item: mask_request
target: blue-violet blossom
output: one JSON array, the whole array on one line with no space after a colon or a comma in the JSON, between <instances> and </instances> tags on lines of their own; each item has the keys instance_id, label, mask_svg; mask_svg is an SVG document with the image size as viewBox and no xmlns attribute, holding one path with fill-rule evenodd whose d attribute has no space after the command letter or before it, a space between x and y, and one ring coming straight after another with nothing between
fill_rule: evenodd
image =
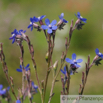
<instances>
[{"instance_id":1,"label":"blue-violet blossom","mask_svg":"<svg viewBox=\"0 0 103 103\"><path fill-rule=\"evenodd\" d=\"M33 88L34 90L35 88L35 92L37 92L38 86L34 84L33 80L31 83L31 84Z\"/></svg>"},{"instance_id":2,"label":"blue-violet blossom","mask_svg":"<svg viewBox=\"0 0 103 103\"><path fill-rule=\"evenodd\" d=\"M19 34L19 33L15 28L13 32L11 32L12 37L8 38L13 41L12 42L12 44L15 42L17 34L18 36ZM12 39L13 39L14 40L12 40Z\"/></svg>"},{"instance_id":3,"label":"blue-violet blossom","mask_svg":"<svg viewBox=\"0 0 103 103\"><path fill-rule=\"evenodd\" d=\"M61 68L61 72L66 76L67 75L66 66L65 66L63 71ZM73 75L72 69L70 72L70 75Z\"/></svg>"},{"instance_id":4,"label":"blue-violet blossom","mask_svg":"<svg viewBox=\"0 0 103 103\"><path fill-rule=\"evenodd\" d=\"M48 29L47 33L50 34L54 31L52 30L56 30L57 28L56 24L57 22L58 21L54 20L50 23L49 19L45 19L45 21L46 25L42 25L41 28L45 30Z\"/></svg>"},{"instance_id":5,"label":"blue-violet blossom","mask_svg":"<svg viewBox=\"0 0 103 103\"><path fill-rule=\"evenodd\" d=\"M32 32L33 28L33 23L38 22L38 18L36 18L35 16L32 18L30 18L30 23L28 27L29 29L30 27Z\"/></svg>"},{"instance_id":6,"label":"blue-violet blossom","mask_svg":"<svg viewBox=\"0 0 103 103\"><path fill-rule=\"evenodd\" d=\"M25 71L26 71L30 70L29 65L28 63L26 67L24 67ZM18 72L22 72L22 66L20 64L20 69L16 69Z\"/></svg>"},{"instance_id":7,"label":"blue-violet blossom","mask_svg":"<svg viewBox=\"0 0 103 103\"><path fill-rule=\"evenodd\" d=\"M11 33L12 37L9 38L10 40L12 40L12 45L17 39L21 39L22 38L22 33L25 33L26 32L26 30L23 31L22 29L18 31L15 28L14 31ZM23 32L21 33L21 32ZM13 39L13 40L12 39Z\"/></svg>"},{"instance_id":8,"label":"blue-violet blossom","mask_svg":"<svg viewBox=\"0 0 103 103\"><path fill-rule=\"evenodd\" d=\"M43 15L37 18L38 20L39 21L40 21L47 15Z\"/></svg>"},{"instance_id":9,"label":"blue-violet blossom","mask_svg":"<svg viewBox=\"0 0 103 103\"><path fill-rule=\"evenodd\" d=\"M72 68L77 68L82 67L76 63L80 63L84 60L80 59L77 59L76 61L76 54L74 52L72 55L72 60L68 58L64 59L66 60L66 62L70 63Z\"/></svg>"},{"instance_id":10,"label":"blue-violet blossom","mask_svg":"<svg viewBox=\"0 0 103 103\"><path fill-rule=\"evenodd\" d=\"M76 17L82 21L86 23L86 21L87 19L82 17L80 14L80 12L78 12L77 15L75 14Z\"/></svg>"},{"instance_id":11,"label":"blue-violet blossom","mask_svg":"<svg viewBox=\"0 0 103 103\"><path fill-rule=\"evenodd\" d=\"M23 32L24 33L27 31L25 29L24 31L22 30L23 29L19 30L19 34L22 35ZM22 33L21 33L21 32L22 32Z\"/></svg>"},{"instance_id":12,"label":"blue-violet blossom","mask_svg":"<svg viewBox=\"0 0 103 103\"><path fill-rule=\"evenodd\" d=\"M21 101L20 100L16 100L16 103L21 103Z\"/></svg>"},{"instance_id":13,"label":"blue-violet blossom","mask_svg":"<svg viewBox=\"0 0 103 103\"><path fill-rule=\"evenodd\" d=\"M63 21L64 23L68 23L69 22L62 17L64 17L64 13L61 13L60 17L59 15L59 19Z\"/></svg>"},{"instance_id":14,"label":"blue-violet blossom","mask_svg":"<svg viewBox=\"0 0 103 103\"><path fill-rule=\"evenodd\" d=\"M4 95L6 93L6 89L2 90L3 86L3 85L0 84L0 95Z\"/></svg>"},{"instance_id":15,"label":"blue-violet blossom","mask_svg":"<svg viewBox=\"0 0 103 103\"><path fill-rule=\"evenodd\" d=\"M95 51L96 55L97 55L102 58L103 58L103 54L99 52L99 49L97 47Z\"/></svg>"}]
</instances>

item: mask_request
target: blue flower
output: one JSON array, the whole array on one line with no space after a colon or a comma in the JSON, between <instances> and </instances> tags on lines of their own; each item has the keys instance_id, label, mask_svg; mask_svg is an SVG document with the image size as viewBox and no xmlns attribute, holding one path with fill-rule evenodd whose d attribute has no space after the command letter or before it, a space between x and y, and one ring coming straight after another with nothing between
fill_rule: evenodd
<instances>
[{"instance_id":1,"label":"blue flower","mask_svg":"<svg viewBox=\"0 0 103 103\"><path fill-rule=\"evenodd\" d=\"M59 16L59 19L63 21L64 23L68 23L68 21L67 21L62 17L64 17L64 13L60 13L62 14Z\"/></svg>"},{"instance_id":2,"label":"blue flower","mask_svg":"<svg viewBox=\"0 0 103 103\"><path fill-rule=\"evenodd\" d=\"M32 18L30 18L30 25L28 27L29 29L30 27L32 32L33 28L33 23L38 22L38 18L36 18L35 16Z\"/></svg>"},{"instance_id":3,"label":"blue flower","mask_svg":"<svg viewBox=\"0 0 103 103\"><path fill-rule=\"evenodd\" d=\"M30 70L29 65L28 63L26 67L24 67L25 71L26 71ZM22 66L20 64L20 69L16 69L18 72L22 72Z\"/></svg>"},{"instance_id":4,"label":"blue flower","mask_svg":"<svg viewBox=\"0 0 103 103\"><path fill-rule=\"evenodd\" d=\"M78 12L77 15L75 14L76 17L82 21L86 23L86 21L87 19L82 17L80 14L80 12Z\"/></svg>"},{"instance_id":5,"label":"blue flower","mask_svg":"<svg viewBox=\"0 0 103 103\"><path fill-rule=\"evenodd\" d=\"M10 34L12 34L12 37L8 38L13 41L12 42L12 44L15 42L17 34L18 36L19 34L19 33L15 28L14 31ZM13 39L14 40L12 40L12 39Z\"/></svg>"},{"instance_id":6,"label":"blue flower","mask_svg":"<svg viewBox=\"0 0 103 103\"><path fill-rule=\"evenodd\" d=\"M22 28L20 31L19 29L19 34L22 35L21 32L24 33L27 31L25 29L23 32Z\"/></svg>"},{"instance_id":7,"label":"blue flower","mask_svg":"<svg viewBox=\"0 0 103 103\"><path fill-rule=\"evenodd\" d=\"M31 83L31 84L33 88L34 90L35 88L35 92L37 92L38 86L34 84L33 80Z\"/></svg>"},{"instance_id":8,"label":"blue flower","mask_svg":"<svg viewBox=\"0 0 103 103\"><path fill-rule=\"evenodd\" d=\"M96 55L97 55L102 58L103 58L103 54L99 52L99 49L97 47L95 51Z\"/></svg>"},{"instance_id":9,"label":"blue flower","mask_svg":"<svg viewBox=\"0 0 103 103\"><path fill-rule=\"evenodd\" d=\"M72 55L72 60L68 58L64 59L67 60L65 61L71 64L72 68L77 68L82 67L76 63L80 63L84 60L80 59L77 59L76 61L76 54L74 52Z\"/></svg>"},{"instance_id":10,"label":"blue flower","mask_svg":"<svg viewBox=\"0 0 103 103\"><path fill-rule=\"evenodd\" d=\"M3 85L0 84L0 95L4 95L6 93L6 89L2 90L3 86Z\"/></svg>"},{"instance_id":11,"label":"blue flower","mask_svg":"<svg viewBox=\"0 0 103 103\"><path fill-rule=\"evenodd\" d=\"M49 19L45 19L45 21L46 25L42 25L41 27L43 27L41 28L45 30L48 29L47 33L48 31L48 34L50 34L54 31L52 30L56 30L57 28L57 26L55 26L57 22L58 21L54 20L50 23Z\"/></svg>"},{"instance_id":12,"label":"blue flower","mask_svg":"<svg viewBox=\"0 0 103 103\"><path fill-rule=\"evenodd\" d=\"M38 20L39 21L40 21L47 15L43 15L37 18Z\"/></svg>"},{"instance_id":13,"label":"blue flower","mask_svg":"<svg viewBox=\"0 0 103 103\"><path fill-rule=\"evenodd\" d=\"M11 33L12 34L12 37L9 38L10 40L12 40L12 45L18 38L19 37L19 39L22 38L22 33L21 32L25 33L26 32L26 30L24 31L22 29L18 31L16 29ZM12 39L13 39L13 40Z\"/></svg>"},{"instance_id":14,"label":"blue flower","mask_svg":"<svg viewBox=\"0 0 103 103\"><path fill-rule=\"evenodd\" d=\"M61 68L61 72L66 76L67 75L66 66L64 68L64 72ZM72 69L70 72L70 75L73 75Z\"/></svg>"},{"instance_id":15,"label":"blue flower","mask_svg":"<svg viewBox=\"0 0 103 103\"><path fill-rule=\"evenodd\" d=\"M16 100L16 103L21 103L21 101L20 100Z\"/></svg>"}]
</instances>

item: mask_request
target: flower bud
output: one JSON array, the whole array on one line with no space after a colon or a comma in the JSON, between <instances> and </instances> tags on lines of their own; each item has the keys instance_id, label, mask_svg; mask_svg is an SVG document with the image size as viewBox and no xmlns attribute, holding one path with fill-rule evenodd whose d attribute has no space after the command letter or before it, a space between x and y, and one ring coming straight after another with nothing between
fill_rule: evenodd
<instances>
[{"instance_id":1,"label":"flower bud","mask_svg":"<svg viewBox=\"0 0 103 103\"><path fill-rule=\"evenodd\" d=\"M34 28L38 29L37 30L37 31L41 31L42 30L38 24L34 23L33 24Z\"/></svg>"},{"instance_id":2,"label":"flower bud","mask_svg":"<svg viewBox=\"0 0 103 103\"><path fill-rule=\"evenodd\" d=\"M56 61L53 66L54 72L56 75L56 71L58 66L58 61Z\"/></svg>"},{"instance_id":3,"label":"flower bud","mask_svg":"<svg viewBox=\"0 0 103 103\"><path fill-rule=\"evenodd\" d=\"M48 63L48 61L49 53L47 51L45 58L47 63Z\"/></svg>"}]
</instances>

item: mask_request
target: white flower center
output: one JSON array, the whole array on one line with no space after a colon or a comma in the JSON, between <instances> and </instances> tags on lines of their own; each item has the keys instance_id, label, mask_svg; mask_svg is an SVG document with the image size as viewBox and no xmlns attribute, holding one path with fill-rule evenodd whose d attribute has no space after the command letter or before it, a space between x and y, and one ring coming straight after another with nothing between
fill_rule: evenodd
<instances>
[{"instance_id":1,"label":"white flower center","mask_svg":"<svg viewBox=\"0 0 103 103\"><path fill-rule=\"evenodd\" d=\"M37 18L40 20L40 17Z\"/></svg>"},{"instance_id":2,"label":"white flower center","mask_svg":"<svg viewBox=\"0 0 103 103\"><path fill-rule=\"evenodd\" d=\"M103 54L99 52L99 55Z\"/></svg>"},{"instance_id":3,"label":"white flower center","mask_svg":"<svg viewBox=\"0 0 103 103\"><path fill-rule=\"evenodd\" d=\"M80 18L83 18L81 15Z\"/></svg>"},{"instance_id":4,"label":"white flower center","mask_svg":"<svg viewBox=\"0 0 103 103\"><path fill-rule=\"evenodd\" d=\"M32 22L29 23L32 24Z\"/></svg>"},{"instance_id":5,"label":"white flower center","mask_svg":"<svg viewBox=\"0 0 103 103\"><path fill-rule=\"evenodd\" d=\"M49 25L49 28L51 28L51 25Z\"/></svg>"},{"instance_id":6,"label":"white flower center","mask_svg":"<svg viewBox=\"0 0 103 103\"><path fill-rule=\"evenodd\" d=\"M12 38L14 35L16 34L12 34Z\"/></svg>"},{"instance_id":7,"label":"white flower center","mask_svg":"<svg viewBox=\"0 0 103 103\"><path fill-rule=\"evenodd\" d=\"M76 62L76 60L73 60L73 62Z\"/></svg>"}]
</instances>

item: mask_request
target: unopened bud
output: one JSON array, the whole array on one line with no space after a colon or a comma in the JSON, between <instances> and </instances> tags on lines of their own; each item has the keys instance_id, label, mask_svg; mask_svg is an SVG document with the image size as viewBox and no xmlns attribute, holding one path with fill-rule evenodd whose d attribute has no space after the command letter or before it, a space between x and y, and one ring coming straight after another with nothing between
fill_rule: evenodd
<instances>
[{"instance_id":1,"label":"unopened bud","mask_svg":"<svg viewBox=\"0 0 103 103\"><path fill-rule=\"evenodd\" d=\"M24 98L23 97L22 91L19 87L18 90L18 91L20 99Z\"/></svg>"},{"instance_id":2,"label":"unopened bud","mask_svg":"<svg viewBox=\"0 0 103 103\"><path fill-rule=\"evenodd\" d=\"M38 24L34 23L33 24L34 28L38 29L37 30L37 31L41 31L42 30Z\"/></svg>"},{"instance_id":3,"label":"unopened bud","mask_svg":"<svg viewBox=\"0 0 103 103\"><path fill-rule=\"evenodd\" d=\"M99 57L100 56L96 55L93 60L94 63Z\"/></svg>"},{"instance_id":4,"label":"unopened bud","mask_svg":"<svg viewBox=\"0 0 103 103\"><path fill-rule=\"evenodd\" d=\"M46 61L47 63L48 61L49 53L47 52L45 57Z\"/></svg>"},{"instance_id":5,"label":"unopened bud","mask_svg":"<svg viewBox=\"0 0 103 103\"><path fill-rule=\"evenodd\" d=\"M42 91L42 95L44 92L44 80L42 80L41 83Z\"/></svg>"},{"instance_id":6,"label":"unopened bud","mask_svg":"<svg viewBox=\"0 0 103 103\"><path fill-rule=\"evenodd\" d=\"M58 61L56 61L53 66L54 72L56 76L56 71L58 67Z\"/></svg>"},{"instance_id":7,"label":"unopened bud","mask_svg":"<svg viewBox=\"0 0 103 103\"><path fill-rule=\"evenodd\" d=\"M53 68L55 70L57 70L58 64L58 60L54 63Z\"/></svg>"}]
</instances>

